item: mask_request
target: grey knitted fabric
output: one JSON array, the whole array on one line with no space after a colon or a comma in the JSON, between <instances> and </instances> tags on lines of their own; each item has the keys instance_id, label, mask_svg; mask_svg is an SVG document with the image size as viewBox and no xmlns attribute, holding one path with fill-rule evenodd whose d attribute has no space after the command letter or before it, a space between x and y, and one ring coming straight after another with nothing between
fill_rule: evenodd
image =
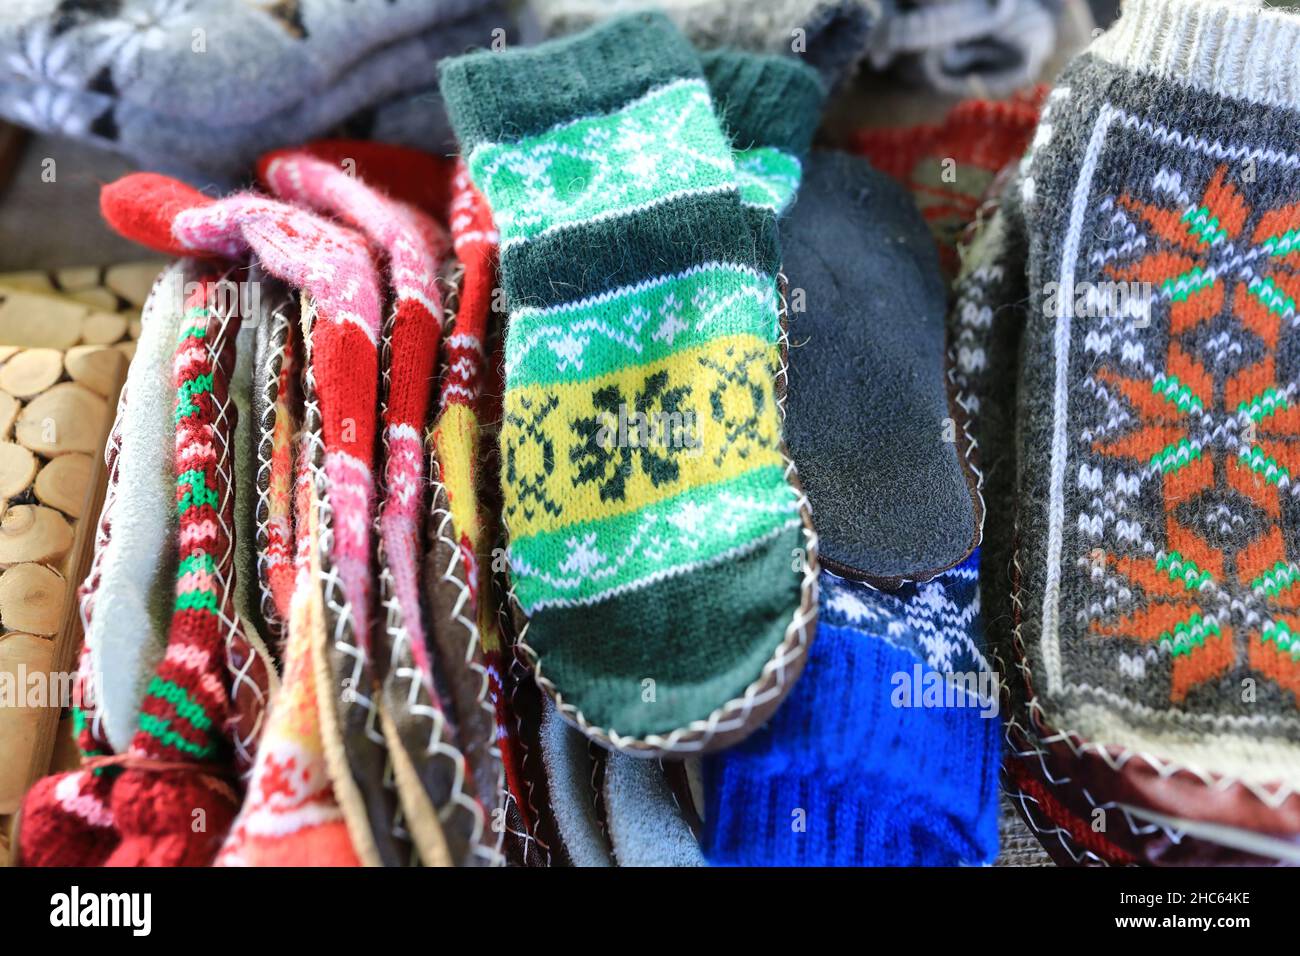
<instances>
[{"instance_id":1,"label":"grey knitted fabric","mask_svg":"<svg viewBox=\"0 0 1300 956\"><path fill-rule=\"evenodd\" d=\"M848 78L866 54L871 31L880 17L880 0L765 0L759 4L749 0L529 0L529 5L546 33L554 35L580 31L600 20L637 10L659 9L666 13L696 46L706 49L727 48L764 53L796 55L815 68L829 87Z\"/></svg>"},{"instance_id":2,"label":"grey knitted fabric","mask_svg":"<svg viewBox=\"0 0 1300 956\"><path fill-rule=\"evenodd\" d=\"M113 0L96 4L65 0L29 0L0 7L0 117L42 131L57 132L123 152L145 166L221 183L243 174L261 152L325 134L345 121L384 129L388 137L438 151L452 144L436 92L437 60L492 42L494 29L511 26L499 0L300 0L260 4L229 0ZM415 96L426 107L418 118L410 115L409 102ZM382 107L396 102L396 116L385 119Z\"/></svg>"},{"instance_id":3,"label":"grey knitted fabric","mask_svg":"<svg viewBox=\"0 0 1300 956\"><path fill-rule=\"evenodd\" d=\"M975 505L958 454L959 427L948 405L944 367L945 289L932 236L905 190L860 159L837 153L814 153L808 160L798 201L781 225L781 246L789 289L789 390L785 437L811 503L824 563L838 574L876 579L925 579L962 561L975 545L978 529Z\"/></svg>"},{"instance_id":4,"label":"grey knitted fabric","mask_svg":"<svg viewBox=\"0 0 1300 956\"><path fill-rule=\"evenodd\" d=\"M989 514L984 551L992 636L1017 621L1038 720L1046 727L1152 766L1186 767L1193 776L1248 791L1255 826L1267 830L1300 788L1300 498L1295 477L1300 466L1300 340L1295 301L1300 289L1293 249L1300 248L1300 55L1300 18L1247 0L1130 0L1118 24L1068 67L1046 103L1034 146L958 289L953 339L967 400L973 399ZM1222 801L1199 808L1204 820L1234 823L1244 804Z\"/></svg>"}]
</instances>

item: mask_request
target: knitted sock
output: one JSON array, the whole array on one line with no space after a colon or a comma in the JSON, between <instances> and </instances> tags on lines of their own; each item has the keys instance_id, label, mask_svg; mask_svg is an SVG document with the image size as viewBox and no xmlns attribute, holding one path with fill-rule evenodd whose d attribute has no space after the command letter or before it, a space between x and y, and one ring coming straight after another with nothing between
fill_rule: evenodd
<instances>
[{"instance_id":1,"label":"knitted sock","mask_svg":"<svg viewBox=\"0 0 1300 956\"><path fill-rule=\"evenodd\" d=\"M458 713L464 713L456 734L478 780L497 784L505 817L505 851L512 864L549 864L548 840L539 837L539 793L546 788L538 770L540 755L530 744L538 723L525 724L525 715L515 708L532 703L531 679L522 684L515 679L518 665L503 633L501 609L494 581L492 550L498 539L499 478L492 438L500 420L499 384L492 380L500 358L485 364L488 341L501 342L492 302L497 282L497 232L485 200L473 187L463 161L456 162L449 218L461 276L448 307L453 316L446 340L440 411L428 438L433 480L430 546L425 565L426 588L438 624L433 631L450 652L460 640L460 662L450 653L443 655ZM471 715L486 706L493 720L486 728Z\"/></svg>"},{"instance_id":2,"label":"knitted sock","mask_svg":"<svg viewBox=\"0 0 1300 956\"><path fill-rule=\"evenodd\" d=\"M312 476L308 466L308 450L298 451L293 495L297 522L296 570L298 578L288 618L282 689L271 710L258 759L245 800L215 863L224 866L355 866L361 864L351 842L348 826L334 793L320 725L312 646L324 625L319 586L320 558L318 508Z\"/></svg>"},{"instance_id":3,"label":"knitted sock","mask_svg":"<svg viewBox=\"0 0 1300 956\"><path fill-rule=\"evenodd\" d=\"M837 86L851 78L868 48L869 35L877 23L881 7L866 0L766 0L761 6L739 0L662 0L654 4L643 0L530 0L530 6L550 36L584 29L601 20L644 9L657 8L666 13L696 47L703 49L725 48L771 54L795 54L817 71L828 86Z\"/></svg>"},{"instance_id":4,"label":"knitted sock","mask_svg":"<svg viewBox=\"0 0 1300 956\"><path fill-rule=\"evenodd\" d=\"M773 379L779 360L774 282L748 228L732 158L693 51L661 15L631 17L532 50L468 56L443 64L443 86L472 176L489 201L501 235L502 280L511 314L506 359L506 412L502 431L503 487L514 592L530 623L521 639L538 663L538 682L557 698L561 711L593 737L647 750L717 745L748 732L786 691L802 657L814 580L790 569L807 544L800 527L799 497L787 483ZM668 439L650 443L618 439L620 412L624 421L668 422ZM719 637L717 618L738 622ZM581 77L582 96L572 94L574 76Z\"/></svg>"},{"instance_id":5,"label":"knitted sock","mask_svg":"<svg viewBox=\"0 0 1300 956\"><path fill-rule=\"evenodd\" d=\"M1291 14L1244 3L1135 0L1116 26L1073 62L1052 94L1012 199L998 213L1010 247L1028 249L1020 376L1015 408L1016 474L1001 504L1016 511L1014 602L1035 729L1098 800L1118 799L1173 816L1294 836L1300 820L1300 657L1290 636L1300 622L1292 580L1296 419L1290 336L1297 287L1290 255L1300 193L1287 133L1297 108L1288 59L1273 52L1300 47L1300 25ZM981 299L963 289L962 312L1014 310L1023 299ZM992 450L1010 445L1012 429L981 438Z\"/></svg>"},{"instance_id":6,"label":"knitted sock","mask_svg":"<svg viewBox=\"0 0 1300 956\"><path fill-rule=\"evenodd\" d=\"M273 302L258 315L257 337L252 401L258 433L257 506L256 547L261 614L279 649L284 639L294 585L293 442L300 426L301 400L296 384L300 360L296 346L298 317L292 293L272 285L268 290ZM274 283L268 276L261 281Z\"/></svg>"},{"instance_id":7,"label":"knitted sock","mask_svg":"<svg viewBox=\"0 0 1300 956\"><path fill-rule=\"evenodd\" d=\"M306 151L286 151L263 158L260 175L274 193L334 214L358 228L387 254L395 298L393 314L385 331L386 391L384 398L385 495L379 512L382 577L391 662L383 686L395 739L389 745L405 747L418 787L402 788L407 824L419 845L449 852L454 863L494 862L501 831L488 827L489 810L498 804L499 771L491 776L486 805L477 801L469 764L456 745L456 724L434 681L435 668L424 632L417 563L423 508L423 430L438 349L442 304L437 284L438 258L447 251L445 235L432 219L417 209L395 202L335 165ZM353 152L364 154L366 168L403 165L421 179L447 174L437 160L417 153L371 144L353 144ZM482 691L473 707L491 747L491 713ZM411 680L420 680L424 711L413 714ZM449 657L465 660L463 643ZM473 680L477 688L486 689L481 671ZM403 668L407 656L414 668Z\"/></svg>"},{"instance_id":8,"label":"knitted sock","mask_svg":"<svg viewBox=\"0 0 1300 956\"><path fill-rule=\"evenodd\" d=\"M170 373L186 284L196 280L196 264L182 261L167 269L152 291L141 314L141 331L120 399L113 437L108 444L110 487L104 506L105 521L96 537L92 569L80 592L91 670L99 676L98 724L112 751L125 752L138 725L140 700L164 649L174 592L176 514L172 502L175 478L170 449L174 426L175 385Z\"/></svg>"},{"instance_id":9,"label":"knitted sock","mask_svg":"<svg viewBox=\"0 0 1300 956\"><path fill-rule=\"evenodd\" d=\"M940 123L901 127L859 129L849 137L845 148L868 159L875 168L901 182L912 195L936 238L945 275L954 278L958 269L957 244L964 230L971 224L997 173L1024 153L1038 120L1039 108L1048 88L1039 86L1004 101L973 99L958 103Z\"/></svg>"},{"instance_id":10,"label":"knitted sock","mask_svg":"<svg viewBox=\"0 0 1300 956\"><path fill-rule=\"evenodd\" d=\"M329 517L319 537L330 546L322 561L326 631L332 638L322 649L338 690L322 696L325 739L339 739L341 749L326 754L346 757L346 766L332 766L336 791L347 812L354 844L366 862L405 860L404 838L393 824L397 796L385 785L386 749L368 730L372 726L375 682L370 629L371 585L370 542L373 508L373 466L378 376L379 286L369 249L359 234L289 205L250 194L238 194L217 202L175 181L151 174L134 174L104 188L101 203L106 219L124 234L159 249L197 249L235 259L253 251L268 272L304 291L313 309L306 318L308 360L305 375L309 425L320 439L311 443L313 478L321 483Z\"/></svg>"},{"instance_id":11,"label":"knitted sock","mask_svg":"<svg viewBox=\"0 0 1300 956\"><path fill-rule=\"evenodd\" d=\"M806 305L791 309L790 338L799 346L790 350L787 438L813 507L824 566L842 576L872 580L925 579L964 560L978 540L980 513L965 474L959 442L966 444L948 402L944 369L945 291L930 237L905 192L861 161L839 153L813 154L799 202L781 227L784 266L793 302Z\"/></svg>"},{"instance_id":12,"label":"knitted sock","mask_svg":"<svg viewBox=\"0 0 1300 956\"><path fill-rule=\"evenodd\" d=\"M76 10L47 0L0 13L0 115L17 123L90 141L132 155L143 165L225 180L243 174L261 152L321 135L345 120L369 124L435 149L448 145L436 87L436 61L445 56L490 41L493 29L512 25L501 4L464 0L395 4L387 0L362 0L342 6L330 0L301 0L292 4L252 5L235 0L218 0L198 8L173 10L143 27L116 4L76 5ZM417 130L399 116L380 124L374 108L419 94L423 125Z\"/></svg>"},{"instance_id":13,"label":"knitted sock","mask_svg":"<svg viewBox=\"0 0 1300 956\"><path fill-rule=\"evenodd\" d=\"M229 680L225 671L227 621L232 619L231 499L228 474L220 469L219 451L229 447L231 424L220 412L229 398L228 389L237 319L231 310L212 305L213 289L222 276L210 271L200 275L195 290L188 292L173 367L177 393L175 444L176 499L179 524L179 560L175 607L165 654L145 692L136 733L123 771L112 787L111 808L122 840L107 860L108 865L208 865L215 854L238 807L239 798L230 781L231 751L224 735L231 708Z\"/></svg>"},{"instance_id":14,"label":"knitted sock","mask_svg":"<svg viewBox=\"0 0 1300 956\"><path fill-rule=\"evenodd\" d=\"M983 655L976 552L965 564L923 585L906 584L898 592L883 592L823 572L819 633L805 672L794 692L764 729L737 747L705 759L705 828L701 843L710 864L753 865L946 865L990 862L997 851L997 782L1000 728L991 671Z\"/></svg>"}]
</instances>

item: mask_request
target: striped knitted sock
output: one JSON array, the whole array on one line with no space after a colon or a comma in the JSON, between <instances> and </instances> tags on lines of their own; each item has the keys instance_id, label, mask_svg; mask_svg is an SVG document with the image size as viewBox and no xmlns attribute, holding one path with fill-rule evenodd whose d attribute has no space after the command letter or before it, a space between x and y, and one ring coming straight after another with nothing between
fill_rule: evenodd
<instances>
[{"instance_id":1,"label":"striped knitted sock","mask_svg":"<svg viewBox=\"0 0 1300 956\"><path fill-rule=\"evenodd\" d=\"M531 622L522 638L537 661L539 682L556 697L562 713L596 738L647 751L717 745L748 732L785 693L802 659L813 587L797 495L787 482L773 382L780 356L772 258L756 250L741 200L736 171L695 54L661 15L638 15L529 50L472 55L443 63L443 86L472 176L488 200L501 233L501 269L511 320L506 352L506 407L501 439L504 502L514 593Z\"/></svg>"},{"instance_id":2,"label":"striped knitted sock","mask_svg":"<svg viewBox=\"0 0 1300 956\"><path fill-rule=\"evenodd\" d=\"M977 551L964 564L923 585L907 584L897 592L885 592L823 572L819 632L806 671L790 698L763 729L736 748L706 759L704 851L714 865L947 865L990 862L997 851L997 782L1000 727L989 665L984 658L978 587ZM956 689L952 675L982 675L987 683Z\"/></svg>"},{"instance_id":3,"label":"striped knitted sock","mask_svg":"<svg viewBox=\"0 0 1300 956\"><path fill-rule=\"evenodd\" d=\"M239 798L226 776L232 753L223 732L232 706L225 668L227 622L233 618L230 590L233 565L230 534L232 503L218 468L219 450L231 441L216 432L231 425L219 416L232 363L236 317L209 301L220 274L205 275L188 297L173 367L177 387L175 449L176 487L180 550L175 603L167 650L145 692L127 766L112 788L112 812L122 840L107 861L108 865L205 865L211 862L238 807Z\"/></svg>"}]
</instances>

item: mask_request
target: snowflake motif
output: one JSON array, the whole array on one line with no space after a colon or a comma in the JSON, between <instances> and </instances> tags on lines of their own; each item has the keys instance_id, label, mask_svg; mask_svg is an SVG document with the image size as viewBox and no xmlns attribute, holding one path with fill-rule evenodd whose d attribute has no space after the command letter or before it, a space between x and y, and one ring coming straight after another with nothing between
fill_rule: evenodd
<instances>
[{"instance_id":1,"label":"snowflake motif","mask_svg":"<svg viewBox=\"0 0 1300 956\"><path fill-rule=\"evenodd\" d=\"M1152 204L1123 194L1115 204L1146 226L1147 240L1104 255L1111 278L1148 283L1158 290L1155 305L1167 313L1168 333L1163 363L1152 364L1136 342L1125 342L1123 372L1104 366L1093 372L1091 386L1120 428L1092 436L1093 452L1129 466L1135 461L1160 483L1164 501L1164 542L1154 553L1114 554L1102 548L1080 558L1080 567L1116 571L1146 599L1109 620L1093 620L1094 633L1153 642L1173 658L1170 700L1179 704L1196 688L1246 666L1300 696L1300 643L1291 639L1300 626L1300 591L1280 528L1282 502L1300 488L1292 479L1300 470L1300 409L1295 402L1297 383L1280 380L1276 360L1282 335L1296 324L1295 296L1300 293L1300 203L1262 212L1253 211L1221 165L1198 200L1181 191L1183 179L1162 172L1156 183L1173 205ZM1099 516L1087 532L1101 534L1105 524Z\"/></svg>"}]
</instances>

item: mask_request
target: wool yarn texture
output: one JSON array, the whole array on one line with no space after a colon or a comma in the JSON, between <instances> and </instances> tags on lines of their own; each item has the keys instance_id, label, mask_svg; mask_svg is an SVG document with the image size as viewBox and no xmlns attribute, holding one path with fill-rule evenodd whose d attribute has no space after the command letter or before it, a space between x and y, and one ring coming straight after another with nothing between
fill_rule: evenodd
<instances>
[{"instance_id":1,"label":"wool yarn texture","mask_svg":"<svg viewBox=\"0 0 1300 956\"><path fill-rule=\"evenodd\" d=\"M811 155L799 201L780 227L784 272L801 305L789 318L790 337L801 344L790 355L786 436L811 502L819 533L822 564L840 576L872 581L925 580L962 562L977 544L982 514L965 467L966 442L948 398L944 361L946 291L930 234L911 200L900 187L856 157L827 152Z\"/></svg>"},{"instance_id":2,"label":"wool yarn texture","mask_svg":"<svg viewBox=\"0 0 1300 956\"><path fill-rule=\"evenodd\" d=\"M98 677L97 719L113 751L124 752L129 746L138 721L140 699L165 646L175 561L176 514L170 500L174 482L170 437L173 432L174 380L169 372L187 284L196 280L195 263L180 261L162 273L143 309L135 359L130 363L106 454L110 482L89 575L79 594L91 669Z\"/></svg>"},{"instance_id":3,"label":"wool yarn texture","mask_svg":"<svg viewBox=\"0 0 1300 956\"><path fill-rule=\"evenodd\" d=\"M1001 100L971 99L956 104L940 122L903 127L864 128L851 133L844 147L870 161L872 166L899 181L910 192L937 241L945 277L954 279L959 268L957 245L991 191L997 174L1024 154L1037 125L1040 105L1048 89L1042 85Z\"/></svg>"},{"instance_id":4,"label":"wool yarn texture","mask_svg":"<svg viewBox=\"0 0 1300 956\"><path fill-rule=\"evenodd\" d=\"M1252 4L1138 1L1067 70L1047 99L1034 142L990 227L989 249L1028 250L1025 264L982 255L959 284L954 320L958 333L971 335L981 316L1012 315L1024 331L1000 333L1022 357L1014 394L990 382L977 361L964 370L981 403L975 431L987 453L1015 462L1014 478L988 490L1015 504L1017 539L1003 527L991 543L1018 571L1010 591L1016 631L1005 656L1019 668L1032 735L1098 801L1126 799L1152 812L1267 835L1293 833L1300 822L1295 622L1292 577L1293 373L1290 369L1294 275L1289 252L1297 218L1295 166L1284 132L1299 105L1282 62L1248 39L1265 31L1284 47L1300 43L1300 27L1292 17ZM1130 849L1161 850L1129 834Z\"/></svg>"},{"instance_id":5,"label":"wool yarn texture","mask_svg":"<svg viewBox=\"0 0 1300 956\"><path fill-rule=\"evenodd\" d=\"M514 595L529 620L523 639L561 713L597 738L644 750L721 745L727 732L742 736L785 692L804 654L813 582L808 564L792 572L791 555L808 553L798 494L787 482L774 380L781 361L773 249L759 250L747 216L742 185L695 52L662 15L637 15L528 50L471 55L443 63L442 84L471 177L487 200L500 235L501 276L511 319L505 353L506 393L501 439L503 509ZM657 441L627 440L627 421L669 426ZM716 623L722 616L736 624L719 640ZM791 166L775 148L763 160Z\"/></svg>"},{"instance_id":6,"label":"wool yarn texture","mask_svg":"<svg viewBox=\"0 0 1300 956\"><path fill-rule=\"evenodd\" d=\"M363 0L342 5L330 0L301 0L280 4L248 4L233 0L197 4L103 3L70 5L59 0L31 0L0 11L0 115L17 124L86 141L130 156L144 167L182 175L201 183L238 181L264 151L320 136L345 123L389 140L440 152L452 145L436 83L436 63L442 57L491 42L494 29L514 29L502 4L477 0Z\"/></svg>"},{"instance_id":7,"label":"wool yarn texture","mask_svg":"<svg viewBox=\"0 0 1300 956\"><path fill-rule=\"evenodd\" d=\"M304 317L307 362L304 377L312 455L311 468L329 510L320 541L329 549L321 561L328 644L317 649L337 691L322 696L323 733L327 741L338 740L338 748L327 748L335 787L348 814L353 838L366 862L404 860L409 849L393 822L398 798L386 784L387 748L366 731L374 717L374 652L370 610L373 598L371 552L375 494L373 475L378 393L379 280L369 248L361 235L294 206L247 192L214 201L174 180L152 174L133 174L105 188L101 204L107 219L127 235L160 249L187 248L236 259L254 252L267 271L304 292L312 308ZM368 844L362 833L363 824L371 831Z\"/></svg>"},{"instance_id":8,"label":"wool yarn texture","mask_svg":"<svg viewBox=\"0 0 1300 956\"><path fill-rule=\"evenodd\" d=\"M823 572L818 636L805 672L789 699L761 731L733 749L705 758L704 856L714 865L873 866L981 864L991 862L997 851L999 745L1001 736L996 679L985 653L978 584L978 551L962 565L924 584L908 584L891 593Z\"/></svg>"}]
</instances>

